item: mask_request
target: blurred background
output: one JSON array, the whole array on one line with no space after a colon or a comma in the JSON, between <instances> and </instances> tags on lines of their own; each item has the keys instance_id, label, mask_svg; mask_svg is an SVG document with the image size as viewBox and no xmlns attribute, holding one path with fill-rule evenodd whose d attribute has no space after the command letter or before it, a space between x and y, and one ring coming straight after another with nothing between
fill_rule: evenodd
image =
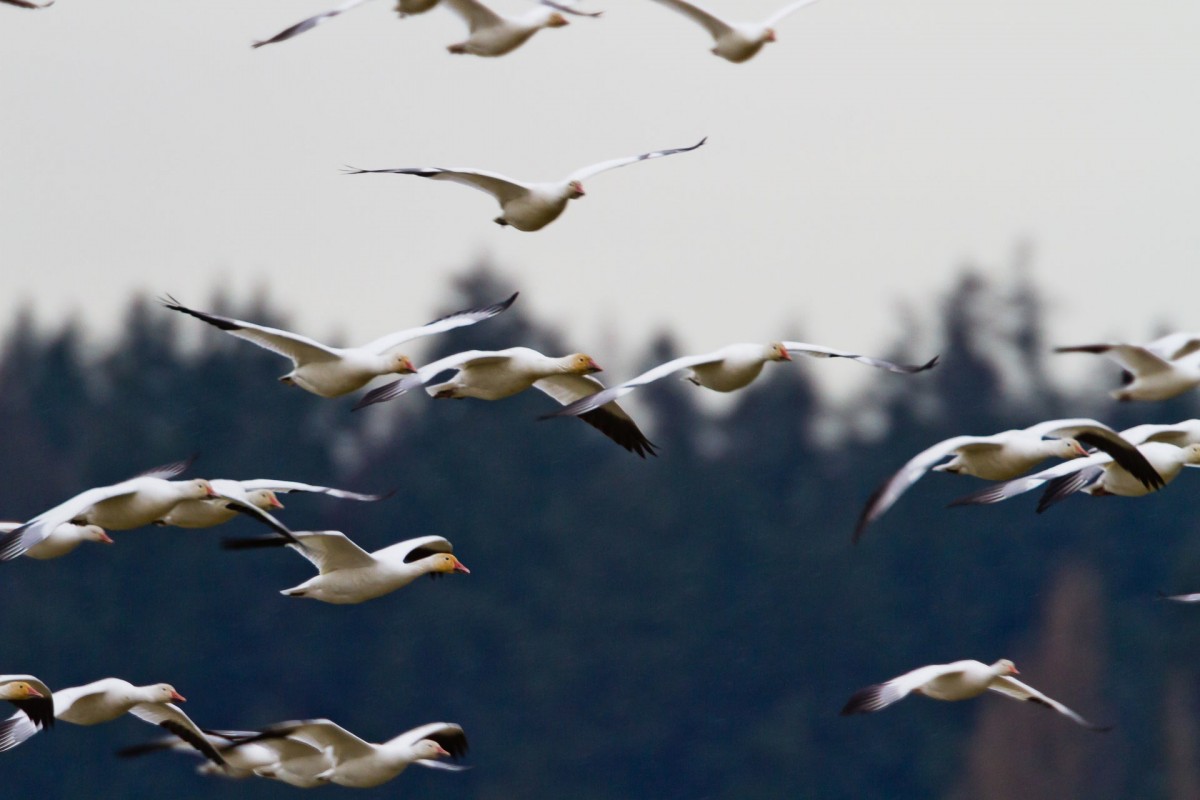
<instances>
[{"instance_id":1,"label":"blurred background","mask_svg":"<svg viewBox=\"0 0 1200 800\"><path fill-rule=\"evenodd\" d=\"M1060 416L1095 416L1116 428L1195 417L1195 398L1120 407L1106 398L1119 370L1084 356L1048 356L1051 346L1125 336L1140 340L1189 322L1195 297L1200 120L1193 103L1200 7L1187 4L878 2L825 0L779 24L779 41L740 67L714 58L699 27L650 1L624 0L493 61L446 55L464 26L444 9L400 22L377 0L290 41L253 51L248 45L329 6L295 0L195 5L63 0L43 12L0 6L0 254L2 518L26 519L80 491L198 452L194 476L298 480L397 495L376 505L288 495L283 520L297 529L342 529L368 550L434 532L448 537L472 575L424 582L359 606L337 607L278 596L313 572L294 552L222 552L219 538L257 532L241 519L219 530L137 529L55 561L18 560L3 567L5 672L32 672L56 688L110 676L176 685L200 726L232 729L324 715L373 742L435 719L463 724L474 770L454 775L415 769L364 796L647 798L1200 797L1196 609L1156 603L1155 592L1200 590L1200 544L1187 475L1144 500L1076 498L1037 516L1032 496L993 507L943 508L981 482L938 474L923 479L853 547L853 526L872 489L920 449L956 433L984 434ZM554 405L542 395L492 402L434 403L418 393L362 412L275 384L283 360L156 305L166 291L187 304L351 344L520 290L522 295L505 315L413 348L420 361L464 349L523 346L592 353L615 382L675 355L786 337L917 362L941 353L938 369L907 378L836 361L770 365L761 381L726 399L670 379L640 391L627 403L662 456L642 462L576 420L535 421ZM0 756L14 797L274 797L298 791L279 783L200 778L185 755L118 760L112 752L158 734L131 717L89 729L63 724ZM702 150L597 176L562 218L535 235L500 229L484 194L401 176L341 176L339 167L474 166L536 180L612 157L691 143L706 134ZM995 697L953 705L913 699L870 718L837 716L852 691L927 663L1013 658L1027 682L1113 731L1094 735L1045 710ZM778 2L723 3L741 15L766 17Z\"/></svg>"}]
</instances>

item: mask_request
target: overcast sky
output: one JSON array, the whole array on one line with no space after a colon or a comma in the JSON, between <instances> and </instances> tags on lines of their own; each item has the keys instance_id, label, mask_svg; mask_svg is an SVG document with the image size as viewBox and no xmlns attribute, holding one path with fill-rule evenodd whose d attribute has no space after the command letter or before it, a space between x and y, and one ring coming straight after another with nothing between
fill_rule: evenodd
<instances>
[{"instance_id":1,"label":"overcast sky","mask_svg":"<svg viewBox=\"0 0 1200 800\"><path fill-rule=\"evenodd\" d=\"M1035 243L1035 282L1052 300L1054 342L1066 344L1112 336L1146 337L1161 320L1194 328L1200 285L1200 105L1200 3L1096 0L822 0L778 25L778 40L745 65L711 56L705 31L651 0L585 0L605 16L542 32L512 54L496 59L449 55L444 47L465 37L464 24L446 8L398 21L386 0L368 3L291 41L254 50L248 45L333 4L322 0L61 0L44 12L0 6L0 254L5 265L0 320L28 301L45 324L79 313L90 332L108 333L131 292L166 293L202 308L220 283L240 300L261 288L307 334L363 340L426 321L447 298L446 278L484 254L516 282L527 310L568 328L574 346L603 360L614 331L624 352L637 352L656 330L675 330L688 352L788 335L869 353L894 341L898 300L922 307L968 262L1007 275L1019 241ZM470 166L528 179L550 179L607 158L693 143L707 134L701 150L594 176L561 219L536 234L499 228L492 199L464 187L393 175L343 176L340 167ZM783 0L705 0L714 12L765 18ZM523 0L496 0L502 11L526 8Z\"/></svg>"}]
</instances>

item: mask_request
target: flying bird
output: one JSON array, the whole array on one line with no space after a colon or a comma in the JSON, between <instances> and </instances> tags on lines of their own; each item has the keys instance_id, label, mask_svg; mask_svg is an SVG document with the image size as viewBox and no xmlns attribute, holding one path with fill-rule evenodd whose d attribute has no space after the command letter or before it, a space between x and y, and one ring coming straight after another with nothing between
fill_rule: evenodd
<instances>
[{"instance_id":1,"label":"flying bird","mask_svg":"<svg viewBox=\"0 0 1200 800\"><path fill-rule=\"evenodd\" d=\"M761 23L731 23L723 20L696 4L685 0L654 0L660 4L678 12L704 27L712 37L715 45L710 52L734 63L742 63L755 56L766 43L776 41L775 25L794 12L817 1L815 0L799 0L782 8Z\"/></svg>"},{"instance_id":2,"label":"flying bird","mask_svg":"<svg viewBox=\"0 0 1200 800\"><path fill-rule=\"evenodd\" d=\"M32 728L34 732L53 725L55 719L52 692L44 682L32 675L0 675L0 700L5 700L13 704L18 709L12 716L0 722L0 753L17 746L29 737L19 738L20 734Z\"/></svg>"},{"instance_id":3,"label":"flying bird","mask_svg":"<svg viewBox=\"0 0 1200 800\"><path fill-rule=\"evenodd\" d=\"M860 515L853 537L856 543L869 524L880 517L915 483L929 470L974 476L988 480L1007 480L1020 475L1050 456L1065 459L1085 458L1090 454L1082 445L1094 446L1111 455L1146 487L1161 488L1163 479L1134 444L1104 424L1092 419L1077 418L1044 421L1024 429L1009 430L986 436L955 436L935 444L913 457L874 491Z\"/></svg>"},{"instance_id":4,"label":"flying bird","mask_svg":"<svg viewBox=\"0 0 1200 800\"><path fill-rule=\"evenodd\" d=\"M484 307L458 311L435 320L423 326L399 331L354 348L335 348L295 333L191 309L180 304L169 296L162 301L166 307L198 318L233 335L288 358L293 362L293 369L278 379L283 383L296 386L323 397L336 397L359 389L378 376L389 374L404 374L414 372L416 368L407 356L392 351L400 345L412 340L471 324L493 317L507 309L516 300L517 292L504 301Z\"/></svg>"},{"instance_id":5,"label":"flying bird","mask_svg":"<svg viewBox=\"0 0 1200 800\"><path fill-rule=\"evenodd\" d=\"M159 725L187 742L216 764L224 765L224 759L190 718L173 703L186 701L170 684L161 683L139 687L119 678L105 678L86 685L57 690L53 694L54 717L59 720L85 726L108 722L128 713L152 724ZM18 714L0 724L0 742L11 742L10 748L19 745L38 732L43 726L25 714Z\"/></svg>"},{"instance_id":6,"label":"flying bird","mask_svg":"<svg viewBox=\"0 0 1200 800\"><path fill-rule=\"evenodd\" d=\"M582 181L594 175L609 170L648 160L694 150L705 144L706 136L693 146L649 152L634 156L613 159L576 170L563 180L537 183L524 183L496 173L466 168L410 167L383 169L362 169L347 167L347 174L385 173L415 175L420 177L462 184L492 195L500 205L502 213L493 222L527 232L537 231L557 219L565 211L568 201L585 196Z\"/></svg>"},{"instance_id":7,"label":"flying bird","mask_svg":"<svg viewBox=\"0 0 1200 800\"><path fill-rule=\"evenodd\" d=\"M1111 730L1111 726L1106 727L1094 725L1072 710L1011 676L1019 673L1012 660L1002 659L990 665L972 659L921 667L883 683L869 686L855 693L841 710L842 715L879 711L913 693L944 701L956 701L974 698L990 690L1020 700L1029 701L1056 711L1089 730L1100 732Z\"/></svg>"},{"instance_id":8,"label":"flying bird","mask_svg":"<svg viewBox=\"0 0 1200 800\"><path fill-rule=\"evenodd\" d=\"M1102 355L1118 363L1123 368L1123 386L1110 392L1111 396L1120 401L1157 401L1173 398L1200 385L1200 334L1188 332L1176 332L1144 345L1124 343L1104 343L1054 348L1056 353L1082 352Z\"/></svg>"},{"instance_id":9,"label":"flying bird","mask_svg":"<svg viewBox=\"0 0 1200 800\"><path fill-rule=\"evenodd\" d=\"M245 513L245 506L252 505L267 513L284 507L277 498L277 494L294 492L317 493L340 498L367 502L380 501L391 494L367 494L291 481L264 479L241 480L210 479L215 496L194 500L185 500L175 505L167 515L154 524L190 528L207 528L229 521L239 513Z\"/></svg>"},{"instance_id":10,"label":"flying bird","mask_svg":"<svg viewBox=\"0 0 1200 800\"><path fill-rule=\"evenodd\" d=\"M579 415L596 409L631 392L639 387L684 370L689 371L685 378L694 384L720 392L731 392L745 387L758 377L766 363L772 361L792 361L791 353L795 353L815 358L845 358L897 373L914 373L929 369L937 364L937 357L922 365L900 365L883 360L817 345L798 342L775 342L768 344L732 344L707 354L682 356L655 367L629 380L594 393L544 417Z\"/></svg>"},{"instance_id":11,"label":"flying bird","mask_svg":"<svg viewBox=\"0 0 1200 800\"><path fill-rule=\"evenodd\" d=\"M590 356L579 352L554 359L529 348L517 347L498 351L467 351L449 356L420 368L416 373L371 391L360 400L354 410L395 398L418 386L424 386L443 372L457 370L451 380L432 386L426 386L426 392L436 398L499 400L535 387L564 406L602 390L604 386L591 374L603 370ZM614 402L610 401L593 410L579 414L580 418L626 449L644 458L646 454L656 455L653 444L646 438L629 415Z\"/></svg>"},{"instance_id":12,"label":"flying bird","mask_svg":"<svg viewBox=\"0 0 1200 800\"><path fill-rule=\"evenodd\" d=\"M286 596L310 598L333 604L355 604L387 594L411 583L423 575L437 577L445 573L469 573L468 569L453 555L451 542L440 536L425 536L403 541L369 553L338 531L293 532L297 541L293 542L281 536L273 536L224 540L224 547L231 549L290 546L311 562L319 571L318 575L301 584L280 592Z\"/></svg>"},{"instance_id":13,"label":"flying bird","mask_svg":"<svg viewBox=\"0 0 1200 800\"><path fill-rule=\"evenodd\" d=\"M468 54L485 57L495 57L505 55L523 44L541 29L562 27L569 24L564 14L589 17L599 17L601 12L581 12L574 9L575 3L568 0L541 0L539 5L518 16L501 15L477 0L443 0L445 7L458 14L468 26L469 36L465 41L447 46L451 54Z\"/></svg>"},{"instance_id":14,"label":"flying bird","mask_svg":"<svg viewBox=\"0 0 1200 800\"><path fill-rule=\"evenodd\" d=\"M301 740L327 753L334 764L315 778L320 782L359 788L370 788L392 780L411 764L451 771L459 771L467 768L438 761L443 758L458 759L465 755L469 745L460 725L443 722L430 723L410 730L380 744L369 743L327 719L313 719L279 723L268 727L257 735L235 742L233 748L239 748L279 738Z\"/></svg>"},{"instance_id":15,"label":"flying bird","mask_svg":"<svg viewBox=\"0 0 1200 800\"><path fill-rule=\"evenodd\" d=\"M42 540L24 552L25 557L43 560L61 557L73 551L86 540L112 545L113 541L103 529L96 525L65 522L56 527ZM25 523L17 522L0 522L0 534L10 533Z\"/></svg>"}]
</instances>

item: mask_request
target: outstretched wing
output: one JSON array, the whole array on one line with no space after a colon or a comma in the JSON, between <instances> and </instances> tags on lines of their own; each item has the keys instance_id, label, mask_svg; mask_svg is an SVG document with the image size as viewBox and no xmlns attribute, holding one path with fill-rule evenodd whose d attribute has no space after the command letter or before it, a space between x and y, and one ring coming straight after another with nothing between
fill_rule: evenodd
<instances>
[{"instance_id":1,"label":"outstretched wing","mask_svg":"<svg viewBox=\"0 0 1200 800\"><path fill-rule=\"evenodd\" d=\"M729 33L732 29L730 25L696 4L682 0L654 0L657 2L689 18L706 29L714 39L716 39Z\"/></svg>"},{"instance_id":2,"label":"outstretched wing","mask_svg":"<svg viewBox=\"0 0 1200 800\"><path fill-rule=\"evenodd\" d=\"M50 535L60 524L71 521L101 501L134 493L138 488L133 479L109 486L93 488L81 493L59 505L48 510L9 532L0 535L0 561L7 561L18 557Z\"/></svg>"},{"instance_id":3,"label":"outstretched wing","mask_svg":"<svg viewBox=\"0 0 1200 800\"><path fill-rule=\"evenodd\" d=\"M1097 453L1091 456L1061 462L1039 472L990 485L984 488L953 500L949 505L954 506L976 504L989 504L1003 501L1035 489L1053 480L1074 474L1091 466L1106 463L1112 459L1107 453Z\"/></svg>"},{"instance_id":4,"label":"outstretched wing","mask_svg":"<svg viewBox=\"0 0 1200 800\"><path fill-rule=\"evenodd\" d=\"M1082 352L1105 355L1130 372L1139 375L1149 375L1170 370L1172 366L1161 357L1140 346L1122 343L1104 343L1054 348L1055 353Z\"/></svg>"},{"instance_id":5,"label":"outstretched wing","mask_svg":"<svg viewBox=\"0 0 1200 800\"><path fill-rule=\"evenodd\" d=\"M959 668L954 664L943 664L921 667L885 682L868 686L854 693L841 710L840 715L848 715L858 713L869 713L878 711L902 699L916 689L930 681L954 671Z\"/></svg>"},{"instance_id":6,"label":"outstretched wing","mask_svg":"<svg viewBox=\"0 0 1200 800\"><path fill-rule=\"evenodd\" d=\"M168 295L162 301L165 307L193 316L231 334L290 359L297 365L307 363L337 360L340 356L337 350L309 338L294 333L192 309L182 305Z\"/></svg>"},{"instance_id":7,"label":"outstretched wing","mask_svg":"<svg viewBox=\"0 0 1200 800\"><path fill-rule=\"evenodd\" d=\"M501 205L528 194L528 187L512 179L496 173L466 168L444 168L436 167L414 168L366 169L347 167L346 174L363 174L382 173L416 175L420 177L451 182L471 187L492 195Z\"/></svg>"},{"instance_id":8,"label":"outstretched wing","mask_svg":"<svg viewBox=\"0 0 1200 800\"><path fill-rule=\"evenodd\" d=\"M381 354L403 343L414 339L439 333L485 320L500 314L512 305L519 293L515 292L504 301L486 306L458 311L439 318L423 326L393 333L375 340L363 346L362 349Z\"/></svg>"},{"instance_id":9,"label":"outstretched wing","mask_svg":"<svg viewBox=\"0 0 1200 800\"><path fill-rule=\"evenodd\" d=\"M628 414L614 402L610 401L592 410L578 414L579 418L596 428L619 445L643 458L647 455L657 455L654 445L648 440ZM562 374L540 379L534 382L534 386L561 404L567 405L603 389L603 384L595 378L585 375Z\"/></svg>"},{"instance_id":10,"label":"outstretched wing","mask_svg":"<svg viewBox=\"0 0 1200 800\"><path fill-rule=\"evenodd\" d=\"M367 1L368 0L350 0L331 10L315 15L287 28L279 33L267 39L253 42L252 47L257 48L264 45L284 41L300 34Z\"/></svg>"},{"instance_id":11,"label":"outstretched wing","mask_svg":"<svg viewBox=\"0 0 1200 800\"><path fill-rule=\"evenodd\" d=\"M265 490L283 494L295 492L319 493L334 497L359 501L378 501L390 497L395 491L379 494L373 494L359 493L346 490L303 483L299 482L268 479L252 479L239 482L246 491Z\"/></svg>"},{"instance_id":12,"label":"outstretched wing","mask_svg":"<svg viewBox=\"0 0 1200 800\"><path fill-rule=\"evenodd\" d=\"M1113 460L1149 489L1159 489L1166 483L1159 474L1136 446L1107 425L1091 419L1079 418L1046 421L1025 429L1035 435L1062 438L1072 438L1081 443L1098 449L1112 456Z\"/></svg>"},{"instance_id":13,"label":"outstretched wing","mask_svg":"<svg viewBox=\"0 0 1200 800\"><path fill-rule=\"evenodd\" d=\"M354 406L355 411L373 404L391 400L429 382L443 372L461 368L469 362L481 363L497 363L510 359L509 355L500 352L472 350L454 354L419 368L416 372L367 392Z\"/></svg>"},{"instance_id":14,"label":"outstretched wing","mask_svg":"<svg viewBox=\"0 0 1200 800\"><path fill-rule=\"evenodd\" d=\"M798 0L778 10L764 21L765 27L771 27L796 11L817 1L818 0Z\"/></svg>"},{"instance_id":15,"label":"outstretched wing","mask_svg":"<svg viewBox=\"0 0 1200 800\"><path fill-rule=\"evenodd\" d=\"M207 759L220 766L225 766L226 762L209 739L179 707L170 703L139 703L132 707L129 713L147 722L160 726L189 744L203 754Z\"/></svg>"},{"instance_id":16,"label":"outstretched wing","mask_svg":"<svg viewBox=\"0 0 1200 800\"><path fill-rule=\"evenodd\" d=\"M719 361L722 357L716 352L707 354L683 356L661 364L625 382L583 396L566 404L564 408L542 416L542 419L557 416L578 416L599 408L631 392L637 388L682 370Z\"/></svg>"},{"instance_id":17,"label":"outstretched wing","mask_svg":"<svg viewBox=\"0 0 1200 800\"><path fill-rule=\"evenodd\" d=\"M639 162L694 150L704 145L708 137L705 137L693 146L654 151L627 157L612 159L579 169L568 175L567 181L582 181L595 174Z\"/></svg>"},{"instance_id":18,"label":"outstretched wing","mask_svg":"<svg viewBox=\"0 0 1200 800\"><path fill-rule=\"evenodd\" d=\"M1067 717L1078 724L1092 731L1103 732L1111 730L1113 726L1100 726L1090 723L1080 715L1064 705L1033 688L1013 678L1006 676L1000 676L995 678L988 688L993 691L1021 700L1029 701L1050 708Z\"/></svg>"},{"instance_id":19,"label":"outstretched wing","mask_svg":"<svg viewBox=\"0 0 1200 800\"><path fill-rule=\"evenodd\" d=\"M937 365L940 357L936 356L925 364L919 365L903 365L880 359L818 345L806 343L785 341L781 344L791 353L796 353L815 358L847 358L874 367L898 373L910 374L930 369Z\"/></svg>"}]
</instances>

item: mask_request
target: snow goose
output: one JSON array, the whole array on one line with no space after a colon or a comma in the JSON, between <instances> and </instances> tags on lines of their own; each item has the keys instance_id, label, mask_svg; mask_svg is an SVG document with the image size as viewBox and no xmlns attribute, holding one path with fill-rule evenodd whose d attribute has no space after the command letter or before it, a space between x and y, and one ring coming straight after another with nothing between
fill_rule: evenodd
<instances>
[{"instance_id":1,"label":"snow goose","mask_svg":"<svg viewBox=\"0 0 1200 800\"><path fill-rule=\"evenodd\" d=\"M822 346L797 342L775 342L768 344L732 344L707 354L682 356L655 367L629 380L590 395L544 417L581 415L626 395L637 388L683 370L689 370L685 378L694 384L720 392L731 392L745 387L758 377L766 363L772 361L792 361L791 354L796 353L815 358L845 358L897 373L914 373L929 369L938 363L937 357L922 365L903 365Z\"/></svg>"},{"instance_id":2,"label":"snow goose","mask_svg":"<svg viewBox=\"0 0 1200 800\"><path fill-rule=\"evenodd\" d=\"M564 211L569 201L584 196L582 181L601 172L648 160L694 150L705 144L706 136L693 146L655 151L627 157L613 159L576 170L561 181L534 183L521 182L496 173L466 168L408 167L385 169L360 169L347 167L347 174L366 174L377 173L404 174L462 184L492 195L500 205L503 214L493 220L496 224L527 232L537 231L557 219Z\"/></svg>"},{"instance_id":3,"label":"snow goose","mask_svg":"<svg viewBox=\"0 0 1200 800\"><path fill-rule=\"evenodd\" d=\"M78 525L68 521L57 526L42 541L25 551L24 556L41 560L56 558L70 553L86 540L112 545L113 541L103 529L95 525ZM24 523L18 522L0 522L0 533L10 533Z\"/></svg>"},{"instance_id":4,"label":"snow goose","mask_svg":"<svg viewBox=\"0 0 1200 800\"><path fill-rule=\"evenodd\" d=\"M1096 447L1113 456L1147 487L1160 488L1163 481L1146 457L1130 442L1104 424L1091 419L1077 418L1045 421L1023 429L1008 430L988 436L955 436L937 443L917 454L875 490L860 515L853 538L856 543L868 525L884 513L916 482L929 470L974 476L989 480L1006 480L1021 474L1047 458L1075 459L1089 456L1082 444ZM949 456L953 457L944 463L937 463Z\"/></svg>"},{"instance_id":5,"label":"snow goose","mask_svg":"<svg viewBox=\"0 0 1200 800\"><path fill-rule=\"evenodd\" d=\"M267 39L257 41L252 44L253 48L284 41L307 31L326 21L367 2L367 0L350 0L332 9L315 15L285 29L279 33ZM440 0L398 0L394 10L401 17L423 13L433 8Z\"/></svg>"},{"instance_id":6,"label":"snow goose","mask_svg":"<svg viewBox=\"0 0 1200 800\"><path fill-rule=\"evenodd\" d=\"M395 778L411 764L454 771L466 769L460 766L441 763L437 759L448 757L457 759L465 755L468 746L465 734L458 724L443 722L430 723L410 730L380 744L369 743L327 719L313 719L280 723L266 728L258 735L234 744L234 748L283 737L306 742L328 753L334 764L316 776L317 780L357 788L371 788Z\"/></svg>"},{"instance_id":7,"label":"snow goose","mask_svg":"<svg viewBox=\"0 0 1200 800\"><path fill-rule=\"evenodd\" d=\"M954 500L951 506L995 503L1020 495L1044 485L1046 489L1037 506L1037 512L1041 513L1054 504L1077 492L1082 492L1095 496L1113 495L1129 497L1140 497L1157 490L1146 486L1106 453L1100 452L1079 460L1054 466L1033 474L996 484ZM1164 485L1174 480L1186 466L1200 466L1200 444L1194 443L1181 447L1161 441L1148 441L1136 447L1160 476Z\"/></svg>"},{"instance_id":8,"label":"snow goose","mask_svg":"<svg viewBox=\"0 0 1200 800\"><path fill-rule=\"evenodd\" d=\"M714 40L715 45L711 52L733 63L742 63L755 56L766 43L776 41L774 26L783 19L799 9L811 4L817 0L799 0L780 9L762 23L732 23L726 22L694 3L683 0L654 0L660 4L677 11L705 28Z\"/></svg>"},{"instance_id":9,"label":"snow goose","mask_svg":"<svg viewBox=\"0 0 1200 800\"><path fill-rule=\"evenodd\" d=\"M240 746L234 746L248 739L260 736L261 731L230 731L205 729L203 733L211 745L220 752L226 763L222 766L206 760L197 769L197 773L237 779L259 776L281 781L302 788L311 788L327 783L314 777L331 768L334 762L324 751L308 743L285 737L262 739ZM200 754L190 744L176 736L169 736L149 742L120 749L117 754L121 757L132 757L165 750L191 754Z\"/></svg>"},{"instance_id":10,"label":"snow goose","mask_svg":"<svg viewBox=\"0 0 1200 800\"><path fill-rule=\"evenodd\" d=\"M367 494L291 481L264 479L243 480L211 479L210 484L213 488L215 497L183 501L175 505L167 515L155 524L189 528L207 528L226 522L245 511L245 506L251 505L267 513L284 507L277 497L277 493L303 492L324 494L338 498L369 502L385 499L391 494Z\"/></svg>"},{"instance_id":11,"label":"snow goose","mask_svg":"<svg viewBox=\"0 0 1200 800\"><path fill-rule=\"evenodd\" d=\"M504 301L489 306L455 312L420 327L408 329L389 334L360 347L348 348L331 347L298 334L187 308L168 296L162 301L166 307L198 318L237 337L291 359L294 369L278 379L286 385L294 385L323 397L336 397L357 390L379 375L412 373L415 369L407 356L391 351L405 342L478 322L492 317L506 310L518 297L516 292Z\"/></svg>"},{"instance_id":12,"label":"snow goose","mask_svg":"<svg viewBox=\"0 0 1200 800\"><path fill-rule=\"evenodd\" d=\"M243 539L227 539L222 543L229 549L290 546L311 562L319 571L318 575L297 586L281 591L285 596L306 597L334 604L356 604L394 591L427 574L433 577L454 572L469 574L469 570L453 555L451 542L440 536L426 536L403 541L370 553L362 549L342 533L337 531L293 532L295 542L281 536L272 536Z\"/></svg>"},{"instance_id":13,"label":"snow goose","mask_svg":"<svg viewBox=\"0 0 1200 800\"><path fill-rule=\"evenodd\" d=\"M598 18L602 12L585 13L574 9L575 3L568 0L555 1L541 0L539 5L518 16L507 16L499 14L477 0L443 0L445 7L458 14L468 26L469 36L465 41L447 46L448 51L453 54L468 54L485 57L495 57L505 55L523 44L542 28L560 28L569 24L563 14Z\"/></svg>"},{"instance_id":14,"label":"snow goose","mask_svg":"<svg viewBox=\"0 0 1200 800\"><path fill-rule=\"evenodd\" d=\"M224 759L190 718L171 701L184 702L184 698L170 684L162 683L138 687L124 680L110 677L81 686L58 690L53 693L54 718L74 724L88 726L108 722L128 713L152 724L158 725L187 742L216 764L224 765ZM41 726L23 715L9 733L15 741L11 746L16 746L37 733Z\"/></svg>"},{"instance_id":15,"label":"snow goose","mask_svg":"<svg viewBox=\"0 0 1200 800\"><path fill-rule=\"evenodd\" d=\"M1179 331L1144 345L1121 343L1105 343L1054 348L1056 353L1082 352L1104 355L1119 364L1124 370L1122 387L1110 392L1111 396L1120 401L1156 401L1170 399L1200 385L1200 335Z\"/></svg>"},{"instance_id":16,"label":"snow goose","mask_svg":"<svg viewBox=\"0 0 1200 800\"><path fill-rule=\"evenodd\" d=\"M18 745L33 734L24 735L21 739L16 735L31 728L35 731L54 725L54 710L52 692L44 682L32 675L0 675L0 699L6 700L17 707L17 711L7 719L0 722L0 752L4 752Z\"/></svg>"},{"instance_id":17,"label":"snow goose","mask_svg":"<svg viewBox=\"0 0 1200 800\"><path fill-rule=\"evenodd\" d=\"M1029 701L1054 710L1089 730L1101 732L1111 730L1111 726L1095 726L1064 705L1010 676L1019 673L1012 660L1002 659L990 665L974 660L963 660L946 664L930 665L916 669L883 683L869 686L856 692L841 710L842 715L879 711L913 693L939 700L956 701L974 698L989 690L1020 700Z\"/></svg>"},{"instance_id":18,"label":"snow goose","mask_svg":"<svg viewBox=\"0 0 1200 800\"><path fill-rule=\"evenodd\" d=\"M590 356L578 352L554 359L529 348L517 347L499 351L465 351L428 364L412 375L367 393L356 406L355 410L397 397L418 386L423 386L446 370L457 370L450 381L425 388L435 398L476 398L486 400L503 399L533 387L549 395L564 406L604 389L603 385L590 374L602 370ZM591 411L580 414L580 418L626 449L644 458L646 454L656 455L653 445L621 407L610 401Z\"/></svg>"}]
</instances>

